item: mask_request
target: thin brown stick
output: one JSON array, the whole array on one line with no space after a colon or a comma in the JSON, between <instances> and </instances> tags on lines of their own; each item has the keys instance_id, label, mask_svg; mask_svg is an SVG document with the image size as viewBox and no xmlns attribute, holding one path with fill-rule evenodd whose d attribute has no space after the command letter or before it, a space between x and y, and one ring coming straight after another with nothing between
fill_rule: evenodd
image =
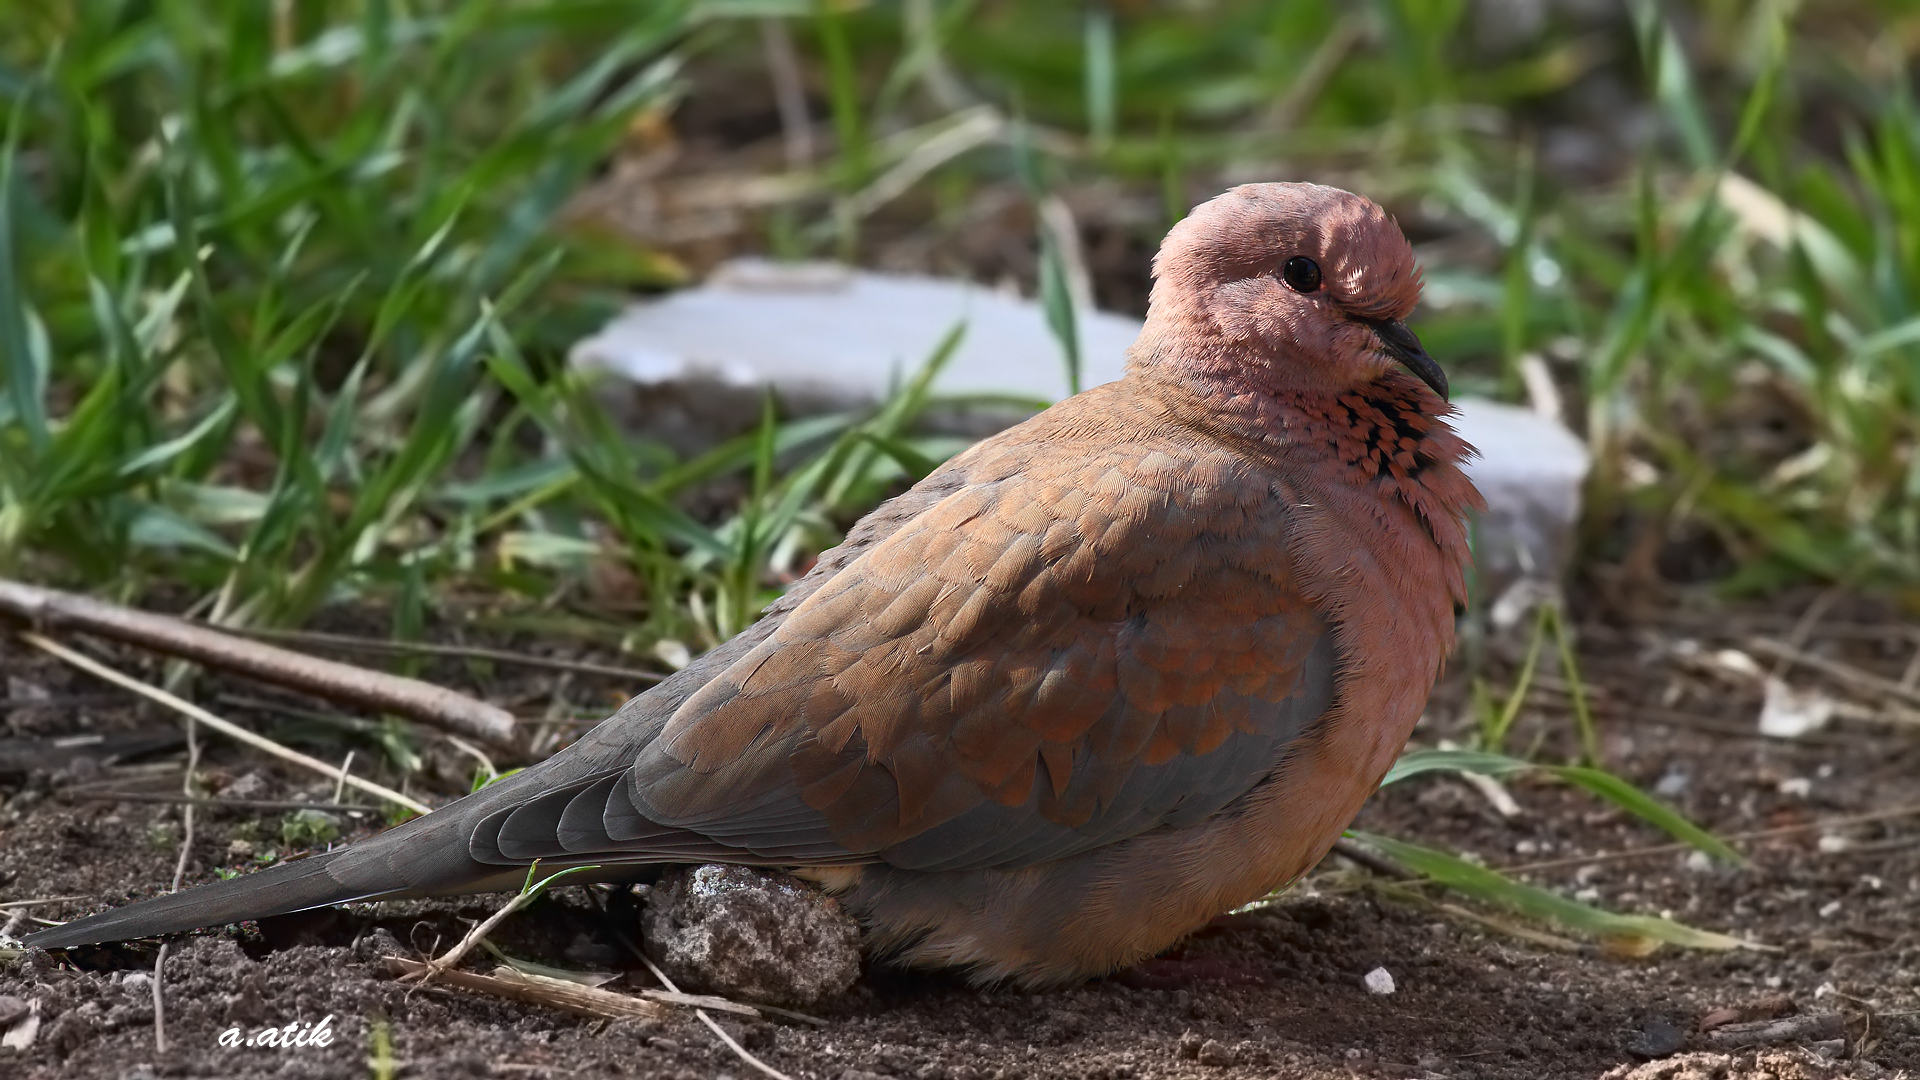
<instances>
[{"instance_id":1,"label":"thin brown stick","mask_svg":"<svg viewBox=\"0 0 1920 1080\"><path fill-rule=\"evenodd\" d=\"M1796 621L1785 642L1792 653L1776 656L1776 662L1771 674L1776 679L1784 679L1793 666L1816 626L1842 594L1838 587L1829 587L1818 594Z\"/></svg>"},{"instance_id":2,"label":"thin brown stick","mask_svg":"<svg viewBox=\"0 0 1920 1080\"><path fill-rule=\"evenodd\" d=\"M201 722L231 738L333 779L346 775L346 783L385 800L405 807L423 815L431 812L431 808L397 791L341 772L334 766L289 748L230 722L159 688L132 678L36 633L20 632L21 640L95 676L121 686Z\"/></svg>"},{"instance_id":3,"label":"thin brown stick","mask_svg":"<svg viewBox=\"0 0 1920 1080\"><path fill-rule=\"evenodd\" d=\"M71 896L47 897L12 901L0 902L0 911L31 908L65 902L88 900L94 898L89 895L77 895Z\"/></svg>"},{"instance_id":4,"label":"thin brown stick","mask_svg":"<svg viewBox=\"0 0 1920 1080\"><path fill-rule=\"evenodd\" d=\"M165 1033L164 1006L162 986L163 971L168 952L168 943L163 941L157 951L152 980L152 996L154 1011L154 1037L156 1053L163 1056L167 1051L168 1045Z\"/></svg>"},{"instance_id":5,"label":"thin brown stick","mask_svg":"<svg viewBox=\"0 0 1920 1080\"><path fill-rule=\"evenodd\" d=\"M1595 713L1609 722L1679 727L1727 737L1777 743L1779 738L1760 732L1756 724L1713 717L1666 708L1612 703L1597 704ZM1822 731L1810 731L1797 736L1793 742L1807 745L1844 745L1854 741L1844 734Z\"/></svg>"},{"instance_id":6,"label":"thin brown stick","mask_svg":"<svg viewBox=\"0 0 1920 1080\"><path fill-rule=\"evenodd\" d=\"M1281 98L1268 112L1264 120L1264 127L1282 131L1294 128L1299 119L1320 95L1330 79L1353 49L1365 40L1367 20L1358 14L1350 13L1341 19L1315 49Z\"/></svg>"},{"instance_id":7,"label":"thin brown stick","mask_svg":"<svg viewBox=\"0 0 1920 1080\"><path fill-rule=\"evenodd\" d=\"M1812 1042L1843 1038L1846 1032L1843 1018L1837 1013L1817 1013L1792 1016L1786 1018L1724 1025L1704 1034L1702 1038L1716 1050L1737 1051L1755 1046L1787 1042Z\"/></svg>"},{"instance_id":8,"label":"thin brown stick","mask_svg":"<svg viewBox=\"0 0 1920 1080\"><path fill-rule=\"evenodd\" d=\"M649 999L624 995L563 980L546 978L503 967L493 975L484 975L453 969L433 971L430 964L395 956L386 956L383 961L390 972L404 979L419 979L430 975L439 983L524 1003L542 1005L600 1019L657 1018L670 1014L667 1007Z\"/></svg>"},{"instance_id":9,"label":"thin brown stick","mask_svg":"<svg viewBox=\"0 0 1920 1080\"><path fill-rule=\"evenodd\" d=\"M1379 876L1398 881L1403 881L1415 877L1409 871L1388 859L1344 838L1332 844L1331 852Z\"/></svg>"},{"instance_id":10,"label":"thin brown stick","mask_svg":"<svg viewBox=\"0 0 1920 1080\"><path fill-rule=\"evenodd\" d=\"M198 767L200 750L195 719L189 715L186 722L186 735L188 746L188 759L182 783L182 795L188 800L183 805L183 836L170 891L177 892L182 885L195 832L195 816L196 804L193 800L193 779Z\"/></svg>"},{"instance_id":11,"label":"thin brown stick","mask_svg":"<svg viewBox=\"0 0 1920 1080\"><path fill-rule=\"evenodd\" d=\"M429 981L448 973L497 926L508 917L528 905L540 892L526 888L471 929L463 938L444 954L421 965L419 970L401 978Z\"/></svg>"},{"instance_id":12,"label":"thin brown stick","mask_svg":"<svg viewBox=\"0 0 1920 1080\"><path fill-rule=\"evenodd\" d=\"M647 682L657 682L667 678L666 674L651 670L592 662L539 656L486 647L420 642L405 642L326 632L258 629L239 629L226 632L250 638L389 655L421 655L480 660L523 667L561 671Z\"/></svg>"},{"instance_id":13,"label":"thin brown stick","mask_svg":"<svg viewBox=\"0 0 1920 1080\"><path fill-rule=\"evenodd\" d=\"M185 732L188 749L188 758L182 781L182 795L188 799L182 810L183 828L179 855L177 859L170 891L178 892L182 885L195 835L195 804L192 800L194 779L199 762L200 750L195 719L190 716L186 719ZM157 952L152 983L154 1015L154 1035L157 1054L165 1054L167 1049L165 1033L163 987L164 967L169 945L164 942Z\"/></svg>"},{"instance_id":14,"label":"thin brown stick","mask_svg":"<svg viewBox=\"0 0 1920 1080\"><path fill-rule=\"evenodd\" d=\"M761 1010L757 1007L739 1003L712 995L690 994L651 988L641 988L633 991L645 998L667 1004L690 1008L708 1008L752 1018L760 1018Z\"/></svg>"},{"instance_id":15,"label":"thin brown stick","mask_svg":"<svg viewBox=\"0 0 1920 1080\"><path fill-rule=\"evenodd\" d=\"M695 1014L724 1044L746 1063L760 1071L774 1080L792 1080L792 1078L768 1065L749 1052L721 1027L705 1009L696 1009ZM640 952L639 957L656 978L672 993L680 992L671 979L649 958Z\"/></svg>"},{"instance_id":16,"label":"thin brown stick","mask_svg":"<svg viewBox=\"0 0 1920 1080\"><path fill-rule=\"evenodd\" d=\"M167 794L118 791L68 791L61 792L66 798L93 801L177 804L213 808L280 811L311 810L360 814L373 812L369 807L345 805L338 803L268 800L221 799Z\"/></svg>"},{"instance_id":17,"label":"thin brown stick","mask_svg":"<svg viewBox=\"0 0 1920 1080\"><path fill-rule=\"evenodd\" d=\"M656 996L657 1000L696 1006L704 1003L727 1002L726 1006L712 1005L724 1011L750 1010L755 1013L769 1013L821 1027L829 1026L826 1020L806 1013L782 1007L759 1003L749 1006L705 995L691 995L673 991L640 989L640 993ZM610 928L612 934L629 952L651 967L651 961L630 937L616 928Z\"/></svg>"},{"instance_id":18,"label":"thin brown stick","mask_svg":"<svg viewBox=\"0 0 1920 1080\"><path fill-rule=\"evenodd\" d=\"M1885 699L1891 699L1910 705L1920 706L1920 690L1906 687L1899 682L1849 664L1805 651L1768 638L1755 638L1748 641L1751 648L1820 672L1852 689Z\"/></svg>"},{"instance_id":19,"label":"thin brown stick","mask_svg":"<svg viewBox=\"0 0 1920 1080\"><path fill-rule=\"evenodd\" d=\"M1730 844L1897 819L1905 817L1920 816L1920 804L1909 804L1884 810L1727 835L1720 838ZM1695 846L1685 843L1671 843L1615 852L1543 861L1496 868L1501 873L1508 875L1578 867L1593 864L1693 851ZM1850 854L1850 849L1835 854Z\"/></svg>"},{"instance_id":20,"label":"thin brown stick","mask_svg":"<svg viewBox=\"0 0 1920 1080\"><path fill-rule=\"evenodd\" d=\"M763 49L782 125L787 169L796 172L810 167L814 156L811 124L797 54L784 19L768 16L759 21Z\"/></svg>"},{"instance_id":21,"label":"thin brown stick","mask_svg":"<svg viewBox=\"0 0 1920 1080\"><path fill-rule=\"evenodd\" d=\"M0 612L28 622L36 629L59 628L86 632L378 712L395 713L511 753L517 746L514 717L504 709L429 683L308 656L230 635L168 616L134 610L90 597L0 579Z\"/></svg>"}]
</instances>

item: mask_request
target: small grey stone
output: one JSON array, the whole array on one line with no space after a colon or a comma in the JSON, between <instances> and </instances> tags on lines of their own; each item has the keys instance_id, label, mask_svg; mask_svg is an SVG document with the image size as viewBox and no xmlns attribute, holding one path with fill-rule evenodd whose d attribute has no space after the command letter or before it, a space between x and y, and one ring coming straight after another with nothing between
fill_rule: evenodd
<instances>
[{"instance_id":1,"label":"small grey stone","mask_svg":"<svg viewBox=\"0 0 1920 1080\"><path fill-rule=\"evenodd\" d=\"M1686 1032L1677 1026L1662 1020L1652 1020L1628 1038L1625 1049L1632 1055L1648 1059L1663 1058L1678 1052L1686 1043Z\"/></svg>"},{"instance_id":2,"label":"small grey stone","mask_svg":"<svg viewBox=\"0 0 1920 1080\"><path fill-rule=\"evenodd\" d=\"M24 999L11 995L0 995L0 1028L9 1025L28 1014L30 1008L29 1003Z\"/></svg>"},{"instance_id":3,"label":"small grey stone","mask_svg":"<svg viewBox=\"0 0 1920 1080\"><path fill-rule=\"evenodd\" d=\"M359 936L352 944L351 950L355 959L363 963L377 963L385 956L408 956L409 952L400 943L390 930L384 927L375 927L366 933Z\"/></svg>"},{"instance_id":4,"label":"small grey stone","mask_svg":"<svg viewBox=\"0 0 1920 1080\"><path fill-rule=\"evenodd\" d=\"M1232 1066L1237 1058L1232 1050L1218 1041L1209 1039L1200 1046L1197 1053L1197 1060L1202 1065L1218 1067Z\"/></svg>"},{"instance_id":5,"label":"small grey stone","mask_svg":"<svg viewBox=\"0 0 1920 1080\"><path fill-rule=\"evenodd\" d=\"M799 1005L810 1004L845 992L860 975L859 927L832 898L790 876L751 867L708 865L670 870L653 886L641 924L646 951L685 989L699 989L747 1001Z\"/></svg>"}]
</instances>

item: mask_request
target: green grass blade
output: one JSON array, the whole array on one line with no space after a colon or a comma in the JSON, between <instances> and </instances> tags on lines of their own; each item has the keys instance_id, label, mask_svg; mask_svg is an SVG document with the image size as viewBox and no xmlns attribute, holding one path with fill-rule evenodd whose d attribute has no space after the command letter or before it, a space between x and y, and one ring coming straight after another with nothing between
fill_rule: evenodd
<instances>
[{"instance_id":1,"label":"green grass blade","mask_svg":"<svg viewBox=\"0 0 1920 1080\"><path fill-rule=\"evenodd\" d=\"M1096 149L1103 149L1111 144L1115 133L1118 111L1118 85L1115 54L1115 33L1112 13L1102 4L1091 4L1085 17L1084 42L1085 96L1089 134Z\"/></svg>"},{"instance_id":2,"label":"green grass blade","mask_svg":"<svg viewBox=\"0 0 1920 1080\"><path fill-rule=\"evenodd\" d=\"M32 94L21 94L9 112L4 144L0 144L0 375L4 375L12 420L25 428L30 448L38 454L48 443L49 427L46 405L50 363L43 337L35 332L33 309L20 274L19 215L25 196L19 189L18 169L21 139Z\"/></svg>"},{"instance_id":3,"label":"green grass blade","mask_svg":"<svg viewBox=\"0 0 1920 1080\"><path fill-rule=\"evenodd\" d=\"M1496 752L1448 749L1421 749L1404 754L1388 772L1382 787L1428 772L1443 771L1470 773L1496 777L1529 770L1541 770L1593 793L1669 833L1677 839L1734 865L1745 865L1745 859L1740 854L1669 807L1612 774L1594 768L1537 764Z\"/></svg>"},{"instance_id":4,"label":"green grass blade","mask_svg":"<svg viewBox=\"0 0 1920 1080\"><path fill-rule=\"evenodd\" d=\"M1533 919L1558 925L1600 939L1648 939L1697 949L1721 951L1747 947L1747 943L1731 936L1698 929L1662 918L1615 914L1524 883L1437 850L1368 832L1352 831L1350 836L1443 886Z\"/></svg>"},{"instance_id":5,"label":"green grass blade","mask_svg":"<svg viewBox=\"0 0 1920 1080\"><path fill-rule=\"evenodd\" d=\"M1725 843L1691 822L1672 808L1648 795L1623 779L1603 770L1580 766L1539 766L1551 774L1601 797L1665 831L1677 839L1730 864L1746 865L1746 858Z\"/></svg>"}]
</instances>

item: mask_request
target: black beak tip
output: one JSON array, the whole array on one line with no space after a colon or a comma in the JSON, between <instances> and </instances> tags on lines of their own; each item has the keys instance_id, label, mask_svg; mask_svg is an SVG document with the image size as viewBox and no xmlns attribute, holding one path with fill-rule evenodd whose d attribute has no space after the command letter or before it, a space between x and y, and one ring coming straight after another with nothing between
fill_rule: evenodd
<instances>
[{"instance_id":1,"label":"black beak tip","mask_svg":"<svg viewBox=\"0 0 1920 1080\"><path fill-rule=\"evenodd\" d=\"M1417 376L1444 400L1450 400L1450 388L1446 374L1436 361L1425 351L1418 338L1403 322L1396 320L1368 320L1387 353Z\"/></svg>"}]
</instances>

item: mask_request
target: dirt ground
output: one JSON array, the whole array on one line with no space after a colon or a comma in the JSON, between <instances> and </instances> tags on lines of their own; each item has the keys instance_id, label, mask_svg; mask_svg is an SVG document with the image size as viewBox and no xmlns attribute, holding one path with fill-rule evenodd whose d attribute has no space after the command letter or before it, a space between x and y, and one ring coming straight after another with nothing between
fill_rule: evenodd
<instances>
[{"instance_id":1,"label":"dirt ground","mask_svg":"<svg viewBox=\"0 0 1920 1080\"><path fill-rule=\"evenodd\" d=\"M1476 855L1492 866L1542 865L1528 879L1621 911L1659 913L1752 940L1766 948L1709 954L1666 949L1636 960L1593 948L1562 952L1438 906L1458 898L1382 895L1381 879L1335 858L1278 902L1222 920L1169 955L1187 961L1042 994L976 989L951 976L871 969L848 996L813 1010L824 1023L723 1020L743 1045L796 1080L1255 1077L1601 1078L1840 1077L1914 1075L1920 1063L1920 746L1913 729L1857 718L1789 743L1754 735L1759 692L1714 676L1681 641L1713 651L1753 636L1792 637L1794 603L1762 612L1670 609L1628 627L1591 619L1580 628L1582 669L1593 684L1607 763L1726 837L1748 836L1749 868L1723 869L1671 849L1620 859L1665 838L1584 794L1523 778L1508 785L1520 813L1504 816L1482 792L1451 776L1423 776L1386 790L1363 812L1360 827ZM163 975L166 1051L156 1050L152 944L19 955L0 965L0 1030L23 1030L11 1013L35 1008L40 1023L25 1050L0 1047L0 1077L747 1076L754 1072L691 1019L604 1022L450 989L402 986L376 966L380 952L442 949L502 898L369 905L197 934L171 944ZM179 792L184 756L167 718L6 638L0 641L10 739L0 744L0 900L85 896L28 910L54 920L167 888L180 849L181 808L96 794ZM493 938L509 954L558 966L622 971L637 985L651 985L617 947L605 894L569 887L509 920ZM423 674L535 713L592 715L630 689L613 680L436 661ZM270 858L301 842L284 809L218 808L198 812L185 877L190 884ZM1837 603L1805 637L1807 650L1897 679L1915 650L1911 635L1876 605ZM211 739L201 762L209 792L228 801L330 802L332 788ZM262 687L206 681L195 696L278 737L338 756L345 742L297 715L305 703ZM1717 1052L1698 1029L1725 1008L1758 1016L1838 1013L1845 1040ZM1510 745L1563 752L1565 683L1543 680ZM221 1033L330 1018L329 1046L223 1047ZM1457 731L1466 689L1458 676L1443 686L1418 737L1427 744ZM434 742L413 788L459 790L468 765ZM50 739L154 733L122 762L101 764L102 745L50 749ZM366 810L340 819L344 840L381 826ZM1489 673L1510 670L1512 643L1483 647ZM1370 994L1362 978L1378 967L1392 975L1393 994ZM1805 668L1785 674L1801 688L1827 685ZM132 671L143 658L101 650Z\"/></svg>"}]
</instances>

